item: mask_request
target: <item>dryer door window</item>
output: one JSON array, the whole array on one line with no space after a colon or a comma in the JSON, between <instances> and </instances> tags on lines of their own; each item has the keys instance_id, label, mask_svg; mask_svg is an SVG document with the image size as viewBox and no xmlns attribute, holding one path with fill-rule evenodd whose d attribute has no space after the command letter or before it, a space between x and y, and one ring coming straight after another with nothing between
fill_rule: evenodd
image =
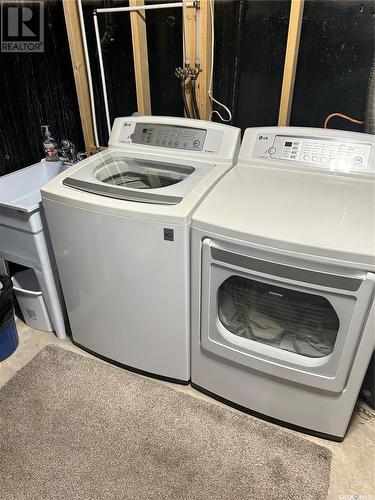
<instances>
[{"instance_id":1,"label":"dryer door window","mask_svg":"<svg viewBox=\"0 0 375 500\"><path fill-rule=\"evenodd\" d=\"M339 319L331 303L324 297L272 285L240 276L234 275L224 281L218 289L218 315L221 323L233 335L272 346L310 358L319 358L327 356L332 353L340 325Z\"/></svg>"}]
</instances>

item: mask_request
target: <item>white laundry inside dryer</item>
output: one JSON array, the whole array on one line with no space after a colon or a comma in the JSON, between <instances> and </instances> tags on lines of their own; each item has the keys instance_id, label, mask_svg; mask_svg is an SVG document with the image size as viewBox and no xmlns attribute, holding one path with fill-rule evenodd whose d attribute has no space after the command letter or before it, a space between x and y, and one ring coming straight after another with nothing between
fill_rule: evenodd
<instances>
[{"instance_id":1,"label":"white laundry inside dryer","mask_svg":"<svg viewBox=\"0 0 375 500\"><path fill-rule=\"evenodd\" d=\"M268 285L264 283L238 276L231 276L220 287L218 291L218 315L225 328L235 335L278 347L308 357L321 357L329 355L333 350L339 327L339 320L335 311L327 299L314 295Z\"/></svg>"}]
</instances>

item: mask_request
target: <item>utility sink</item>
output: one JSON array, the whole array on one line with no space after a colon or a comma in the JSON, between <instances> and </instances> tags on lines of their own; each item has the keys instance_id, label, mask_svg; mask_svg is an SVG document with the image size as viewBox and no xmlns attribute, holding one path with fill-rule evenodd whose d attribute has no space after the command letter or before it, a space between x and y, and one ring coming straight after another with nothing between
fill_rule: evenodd
<instances>
[{"instance_id":1,"label":"utility sink","mask_svg":"<svg viewBox=\"0 0 375 500\"><path fill-rule=\"evenodd\" d=\"M40 188L50 180L70 167L62 162L48 162L43 161L7 175L0 177L0 259L19 264L35 270L39 283L54 330L59 338L65 338L65 309L52 249L42 207Z\"/></svg>"},{"instance_id":2,"label":"utility sink","mask_svg":"<svg viewBox=\"0 0 375 500\"><path fill-rule=\"evenodd\" d=\"M61 162L48 162L42 161L35 164L7 175L0 177L0 215L1 213L1 207L13 209L23 212L29 213L39 209L41 200L40 188L50 180L65 170L69 167Z\"/></svg>"}]
</instances>

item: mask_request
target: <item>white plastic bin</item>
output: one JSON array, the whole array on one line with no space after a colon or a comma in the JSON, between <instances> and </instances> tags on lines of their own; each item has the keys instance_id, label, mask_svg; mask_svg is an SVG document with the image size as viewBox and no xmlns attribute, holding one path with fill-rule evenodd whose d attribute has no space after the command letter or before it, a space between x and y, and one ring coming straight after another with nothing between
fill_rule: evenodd
<instances>
[{"instance_id":1,"label":"white plastic bin","mask_svg":"<svg viewBox=\"0 0 375 500\"><path fill-rule=\"evenodd\" d=\"M33 328L46 331L53 331L53 329L45 304L36 275L33 269L28 269L15 273L12 278L15 295L22 312L26 324Z\"/></svg>"}]
</instances>

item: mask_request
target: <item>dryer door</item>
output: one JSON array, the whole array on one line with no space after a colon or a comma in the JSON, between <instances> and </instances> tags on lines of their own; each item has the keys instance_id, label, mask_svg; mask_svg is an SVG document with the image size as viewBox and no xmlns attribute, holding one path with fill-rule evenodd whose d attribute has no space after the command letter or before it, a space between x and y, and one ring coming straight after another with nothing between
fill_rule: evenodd
<instances>
[{"instance_id":1,"label":"dryer door","mask_svg":"<svg viewBox=\"0 0 375 500\"><path fill-rule=\"evenodd\" d=\"M356 273L338 274L337 269L317 269L316 264L300 260L286 262L285 257L267 252L252 252L248 249L219 244L206 238L203 242L202 265L202 296L201 346L205 350L248 368L302 384L333 392L341 392L345 386L347 378L368 311L374 288L374 275Z\"/></svg>"}]
</instances>

